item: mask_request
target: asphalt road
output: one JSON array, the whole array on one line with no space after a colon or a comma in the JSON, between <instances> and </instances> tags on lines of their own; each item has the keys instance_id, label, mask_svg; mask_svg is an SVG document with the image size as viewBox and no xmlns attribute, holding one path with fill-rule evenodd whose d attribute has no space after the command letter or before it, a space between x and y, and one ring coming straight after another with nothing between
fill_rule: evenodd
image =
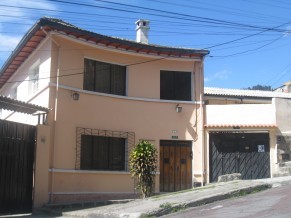
<instances>
[{"instance_id":1,"label":"asphalt road","mask_svg":"<svg viewBox=\"0 0 291 218\"><path fill-rule=\"evenodd\" d=\"M286 185L257 193L237 198L234 198L218 202L203 206L192 208L187 209L183 211L165 216L164 217L172 218L177 217L181 218L182 217L187 218L191 217L216 218L223 218L230 217L235 218L252 217L259 218L263 217L290 218L291 216L291 185Z\"/></svg>"}]
</instances>

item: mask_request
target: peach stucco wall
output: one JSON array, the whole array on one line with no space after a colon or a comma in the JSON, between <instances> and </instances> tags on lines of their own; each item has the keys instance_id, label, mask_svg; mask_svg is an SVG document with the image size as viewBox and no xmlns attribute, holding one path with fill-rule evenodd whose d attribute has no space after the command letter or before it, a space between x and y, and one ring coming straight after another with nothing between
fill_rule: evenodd
<instances>
[{"instance_id":1,"label":"peach stucco wall","mask_svg":"<svg viewBox=\"0 0 291 218\"><path fill-rule=\"evenodd\" d=\"M138 55L131 53L120 53L77 43L56 35L52 35L55 41L52 46L52 74L59 75L78 74L73 76L54 78L50 79L53 83L50 89L50 104L53 110L49 117L49 122L53 129L50 153L50 179L50 192L55 194L63 192L71 193L80 192L133 192L133 182L129 173L100 172L96 171L88 173L75 170L76 152L76 127L106 130L135 132L135 142L141 139L148 139L153 141L159 150L159 140L172 139L173 135L178 136L178 140L188 140L193 142L193 172L201 172L201 137L197 135L202 134L200 107L193 102L165 101L160 101L160 70L171 70L192 72L193 85L192 89L192 99L200 100L200 93L202 86L200 72L202 63L191 60L171 60L167 59L157 60L152 56ZM127 66L127 97L109 96L83 90L83 79L84 57L100 61L118 64ZM80 99L74 102L70 96L74 89L80 94ZM177 113L175 109L178 102L183 108L182 113ZM152 62L134 65L130 64L152 60ZM158 174L155 188L158 190ZM116 187L115 180L121 184Z\"/></svg>"}]
</instances>

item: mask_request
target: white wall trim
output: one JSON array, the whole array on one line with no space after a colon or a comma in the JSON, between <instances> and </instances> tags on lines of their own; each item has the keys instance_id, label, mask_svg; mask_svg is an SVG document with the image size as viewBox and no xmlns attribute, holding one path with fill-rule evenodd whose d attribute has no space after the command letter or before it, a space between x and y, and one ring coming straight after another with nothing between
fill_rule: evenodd
<instances>
[{"instance_id":1,"label":"white wall trim","mask_svg":"<svg viewBox=\"0 0 291 218\"><path fill-rule=\"evenodd\" d=\"M120 99L131 100L139 101L154 102L165 103L184 104L188 104L195 105L200 104L200 101L187 101L169 100L165 100L146 98L132 97L126 96L122 96L109 94L97 92L89 91L64 85L59 84L58 87L64 89L81 93L94 95L98 96L102 96ZM50 86L52 86L56 87L58 85L55 83L50 82Z\"/></svg>"},{"instance_id":2,"label":"white wall trim","mask_svg":"<svg viewBox=\"0 0 291 218\"><path fill-rule=\"evenodd\" d=\"M118 175L119 174L131 175L130 172L124 171L105 171L89 170L82 170L66 169L62 169L52 168L48 170L50 171L48 172L61 173L68 173L85 174L114 174Z\"/></svg>"},{"instance_id":3,"label":"white wall trim","mask_svg":"<svg viewBox=\"0 0 291 218\"><path fill-rule=\"evenodd\" d=\"M49 194L58 195L72 195L77 194L75 195L87 194L85 195L92 194L134 194L134 192L49 192Z\"/></svg>"},{"instance_id":4,"label":"white wall trim","mask_svg":"<svg viewBox=\"0 0 291 218\"><path fill-rule=\"evenodd\" d=\"M85 174L113 174L117 175L120 174L127 175L131 175L131 173L127 171L106 171L90 170L82 170L66 169L51 168L47 171L57 173L68 173ZM154 173L157 175L158 175L161 173L159 172Z\"/></svg>"}]
</instances>

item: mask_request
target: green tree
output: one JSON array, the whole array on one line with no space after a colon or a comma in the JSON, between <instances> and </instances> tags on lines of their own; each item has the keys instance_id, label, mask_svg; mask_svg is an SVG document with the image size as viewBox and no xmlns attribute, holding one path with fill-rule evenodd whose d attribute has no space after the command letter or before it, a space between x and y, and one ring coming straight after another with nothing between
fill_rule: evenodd
<instances>
[{"instance_id":1,"label":"green tree","mask_svg":"<svg viewBox=\"0 0 291 218\"><path fill-rule=\"evenodd\" d=\"M154 145L146 141L143 140L136 144L135 148L131 151L129 160L130 166L130 171L132 176L136 178L137 184L137 189L140 194L141 197L144 198L149 197L153 193L155 174L157 167L157 150Z\"/></svg>"},{"instance_id":2,"label":"green tree","mask_svg":"<svg viewBox=\"0 0 291 218\"><path fill-rule=\"evenodd\" d=\"M268 91L272 91L272 87L271 86L261 85L258 85L260 84L250 87L244 89L251 90L255 90Z\"/></svg>"}]
</instances>

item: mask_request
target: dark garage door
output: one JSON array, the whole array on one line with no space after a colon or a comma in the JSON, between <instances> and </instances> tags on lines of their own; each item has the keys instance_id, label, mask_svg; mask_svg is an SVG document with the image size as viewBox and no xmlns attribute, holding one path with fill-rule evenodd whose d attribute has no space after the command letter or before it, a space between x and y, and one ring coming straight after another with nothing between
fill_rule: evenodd
<instances>
[{"instance_id":1,"label":"dark garage door","mask_svg":"<svg viewBox=\"0 0 291 218\"><path fill-rule=\"evenodd\" d=\"M35 147L35 126L32 126L8 121L0 120L0 214L31 212L32 208L32 199L33 177L34 149Z\"/></svg>"},{"instance_id":2,"label":"dark garage door","mask_svg":"<svg viewBox=\"0 0 291 218\"><path fill-rule=\"evenodd\" d=\"M218 176L227 174L236 173L241 173L243 179L251 179L270 178L270 168L269 137L269 133L245 133L223 132L211 132L209 135L210 159L210 182L217 182Z\"/></svg>"}]
</instances>

